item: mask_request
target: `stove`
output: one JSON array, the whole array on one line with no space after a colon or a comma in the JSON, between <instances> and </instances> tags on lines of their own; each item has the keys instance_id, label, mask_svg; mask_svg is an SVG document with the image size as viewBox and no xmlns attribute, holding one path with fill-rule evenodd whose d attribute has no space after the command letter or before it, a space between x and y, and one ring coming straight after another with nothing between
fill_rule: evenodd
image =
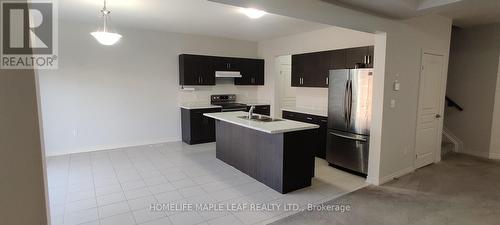
<instances>
[{"instance_id":1,"label":"stove","mask_svg":"<svg viewBox=\"0 0 500 225\"><path fill-rule=\"evenodd\" d=\"M232 94L227 94L229 95L211 95L211 104L214 105L221 106L222 108L222 112L239 111L246 111L248 105L239 103L236 102L236 95Z\"/></svg>"}]
</instances>

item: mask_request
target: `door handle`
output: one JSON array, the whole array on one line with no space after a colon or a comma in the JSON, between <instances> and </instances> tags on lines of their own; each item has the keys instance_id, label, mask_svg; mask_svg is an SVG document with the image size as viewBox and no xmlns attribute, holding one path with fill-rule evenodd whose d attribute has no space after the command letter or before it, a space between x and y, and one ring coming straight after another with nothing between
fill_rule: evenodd
<instances>
[{"instance_id":1,"label":"door handle","mask_svg":"<svg viewBox=\"0 0 500 225\"><path fill-rule=\"evenodd\" d=\"M436 114L435 117L437 119L441 118L442 116L440 114Z\"/></svg>"},{"instance_id":2,"label":"door handle","mask_svg":"<svg viewBox=\"0 0 500 225\"><path fill-rule=\"evenodd\" d=\"M337 133L329 132L331 134L335 136L348 139L353 140L365 142L367 142L367 139L365 138L350 137L350 136L338 134Z\"/></svg>"},{"instance_id":3,"label":"door handle","mask_svg":"<svg viewBox=\"0 0 500 225\"><path fill-rule=\"evenodd\" d=\"M348 118L348 125L352 124L351 123L352 109L352 100L353 96L351 95L353 95L352 88L352 80L349 80L349 103L348 101L349 105Z\"/></svg>"},{"instance_id":4,"label":"door handle","mask_svg":"<svg viewBox=\"0 0 500 225\"><path fill-rule=\"evenodd\" d=\"M343 104L344 108L344 122L347 123L347 109L348 111L347 106L348 108L347 104L348 86L348 81L346 81L344 92L344 100Z\"/></svg>"},{"instance_id":5,"label":"door handle","mask_svg":"<svg viewBox=\"0 0 500 225\"><path fill-rule=\"evenodd\" d=\"M329 77L326 77L326 85L330 84L329 83Z\"/></svg>"}]
</instances>

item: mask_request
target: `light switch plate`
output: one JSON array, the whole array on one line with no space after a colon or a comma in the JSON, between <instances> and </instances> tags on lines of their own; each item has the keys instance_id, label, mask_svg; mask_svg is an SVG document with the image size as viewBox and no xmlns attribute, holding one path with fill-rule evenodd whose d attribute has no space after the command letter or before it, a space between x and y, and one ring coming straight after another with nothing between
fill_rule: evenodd
<instances>
[{"instance_id":1,"label":"light switch plate","mask_svg":"<svg viewBox=\"0 0 500 225\"><path fill-rule=\"evenodd\" d=\"M397 107L396 106L396 100L395 99L391 99L390 103L390 107L393 108Z\"/></svg>"},{"instance_id":2,"label":"light switch plate","mask_svg":"<svg viewBox=\"0 0 500 225\"><path fill-rule=\"evenodd\" d=\"M400 82L396 80L395 82L394 80L394 84L393 89L395 91L400 91Z\"/></svg>"}]
</instances>

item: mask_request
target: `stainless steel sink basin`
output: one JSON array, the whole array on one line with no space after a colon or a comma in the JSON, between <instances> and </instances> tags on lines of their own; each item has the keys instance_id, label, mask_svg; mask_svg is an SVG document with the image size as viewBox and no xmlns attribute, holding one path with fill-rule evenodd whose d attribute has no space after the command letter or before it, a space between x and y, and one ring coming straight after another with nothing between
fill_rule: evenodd
<instances>
[{"instance_id":1,"label":"stainless steel sink basin","mask_svg":"<svg viewBox=\"0 0 500 225\"><path fill-rule=\"evenodd\" d=\"M251 120L263 122L269 122L284 121L281 119L277 119L266 116L258 115L254 115L250 118L247 117L249 116L239 116L238 118L249 120Z\"/></svg>"}]
</instances>

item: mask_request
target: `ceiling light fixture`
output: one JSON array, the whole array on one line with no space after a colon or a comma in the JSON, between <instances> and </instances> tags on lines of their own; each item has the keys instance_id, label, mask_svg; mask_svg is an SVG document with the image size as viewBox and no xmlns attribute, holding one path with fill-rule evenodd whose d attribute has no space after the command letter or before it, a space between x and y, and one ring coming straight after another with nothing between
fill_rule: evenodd
<instances>
[{"instance_id":1,"label":"ceiling light fixture","mask_svg":"<svg viewBox=\"0 0 500 225\"><path fill-rule=\"evenodd\" d=\"M106 0L104 0L104 5L100 12L103 18L103 24L102 29L100 28L95 32L91 32L91 34L100 44L105 45L113 45L120 40L122 36L120 34L112 32L111 31L108 27L109 19L111 11L107 9L106 4Z\"/></svg>"},{"instance_id":2,"label":"ceiling light fixture","mask_svg":"<svg viewBox=\"0 0 500 225\"><path fill-rule=\"evenodd\" d=\"M260 18L266 14L268 14L264 11L252 8L242 8L241 7L240 12L246 15L250 18L252 19L256 19Z\"/></svg>"}]
</instances>

